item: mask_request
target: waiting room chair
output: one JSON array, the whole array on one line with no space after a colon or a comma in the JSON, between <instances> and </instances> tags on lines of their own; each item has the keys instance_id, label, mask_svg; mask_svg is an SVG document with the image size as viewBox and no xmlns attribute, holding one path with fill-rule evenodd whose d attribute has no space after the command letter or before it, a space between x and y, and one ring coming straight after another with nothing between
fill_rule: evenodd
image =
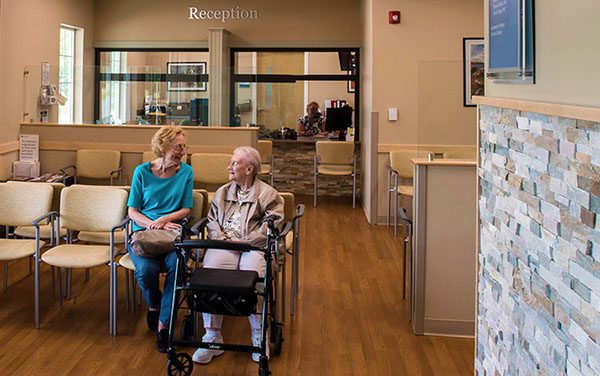
<instances>
[{"instance_id":1,"label":"waiting room chair","mask_svg":"<svg viewBox=\"0 0 600 376\"><path fill-rule=\"evenodd\" d=\"M60 198L61 192L64 187L64 183L40 183L18 182L9 181L10 184L49 184L53 189L51 209L50 210L58 213L60 208ZM50 241L49 245L53 246L55 242L55 229L53 223L49 223L45 224L40 224L38 230L40 239ZM13 234L22 238L35 239L36 237L36 227L30 224L23 226L17 226L14 230ZM67 235L66 229L62 228L60 230L59 236L63 237Z\"/></svg>"},{"instance_id":2,"label":"waiting room chair","mask_svg":"<svg viewBox=\"0 0 600 376\"><path fill-rule=\"evenodd\" d=\"M425 150L418 151L390 151L390 161L388 166L386 166L388 173L387 182L388 200L387 225L389 228L390 222L390 210L393 210L394 220L394 236L397 236L398 216L399 196L414 197L412 181L414 172L414 167L411 159L426 156L430 152ZM393 208L392 205L392 195L393 197Z\"/></svg>"},{"instance_id":3,"label":"waiting room chair","mask_svg":"<svg viewBox=\"0 0 600 376\"><path fill-rule=\"evenodd\" d=\"M109 245L110 243L110 231L100 232L84 231L80 231L77 236L77 239L82 242ZM114 240L115 244L125 244L125 229L119 229L114 232ZM130 186L112 186L112 187L121 189L125 191L129 196L130 190Z\"/></svg>"},{"instance_id":4,"label":"waiting room chair","mask_svg":"<svg viewBox=\"0 0 600 376\"><path fill-rule=\"evenodd\" d=\"M347 175L352 176L353 198L353 208L356 208L356 156L354 152L354 142L336 141L316 141L316 154L314 158L314 199L313 206L317 207L317 179L319 174L340 176Z\"/></svg>"},{"instance_id":5,"label":"waiting room chair","mask_svg":"<svg viewBox=\"0 0 600 376\"><path fill-rule=\"evenodd\" d=\"M285 246L286 252L292 256L292 270L290 294L290 315L293 316L295 312L295 308L298 298L298 281L299 259L299 225L300 219L304 214L305 206L302 204L295 205L295 198L293 193L285 192L279 192L280 196L284 199L284 218L286 222L292 222L292 230L286 235L285 242ZM285 282L285 273L283 273L283 279ZM282 303L284 303L284 296L282 296ZM283 310L282 315L286 312Z\"/></svg>"},{"instance_id":6,"label":"waiting room chair","mask_svg":"<svg viewBox=\"0 0 600 376\"><path fill-rule=\"evenodd\" d=\"M273 186L274 182L274 167L273 146L273 142L269 140L257 140L257 149L260 155L261 159L261 169L260 174L265 175L269 175L270 185Z\"/></svg>"},{"instance_id":7,"label":"waiting room chair","mask_svg":"<svg viewBox=\"0 0 600 376\"><path fill-rule=\"evenodd\" d=\"M142 155L142 159L141 163L145 163L153 160L157 158L153 151L144 151Z\"/></svg>"},{"instance_id":8,"label":"waiting room chair","mask_svg":"<svg viewBox=\"0 0 600 376\"><path fill-rule=\"evenodd\" d=\"M5 182L7 179L8 178L6 174L4 166L4 162L2 156L0 156L0 182Z\"/></svg>"},{"instance_id":9,"label":"waiting room chair","mask_svg":"<svg viewBox=\"0 0 600 376\"><path fill-rule=\"evenodd\" d=\"M54 267L58 268L59 296L62 304L61 268L66 268L65 272L70 274L71 269L78 268L86 269L107 264L110 268L109 286L109 334L116 335L116 303L115 295L117 279L115 270L116 266L114 261L115 249L114 232L126 225L127 194L125 190L112 187L100 186L76 186L62 189L61 196L60 213L57 222L65 228L71 231L110 232L109 245L60 244L46 251L40 259L50 266L54 278ZM36 312L39 312L39 303L36 298ZM39 280L36 284L36 290L39 290ZM40 318L36 315L36 323ZM54 296L54 283L53 285L53 298Z\"/></svg>"},{"instance_id":10,"label":"waiting room chair","mask_svg":"<svg viewBox=\"0 0 600 376\"><path fill-rule=\"evenodd\" d=\"M139 304L141 303L139 299L142 295L138 295L136 300L136 291L135 267L126 248L123 255L119 260L118 265L125 269L126 293L126 309L129 310L131 306L134 311L136 302ZM192 223L206 217L208 211L208 191L201 189L195 189L193 192L193 207L191 211ZM131 287L131 294L130 291L130 285Z\"/></svg>"},{"instance_id":11,"label":"waiting room chair","mask_svg":"<svg viewBox=\"0 0 600 376\"><path fill-rule=\"evenodd\" d=\"M63 183L66 179L68 170L73 170L74 184L77 184L78 178L103 179L110 179L110 185L113 185L114 177L118 177L120 185L121 183L123 167L120 163L121 152L114 150L78 150L76 154L76 164L59 169L63 175Z\"/></svg>"},{"instance_id":12,"label":"waiting room chair","mask_svg":"<svg viewBox=\"0 0 600 376\"><path fill-rule=\"evenodd\" d=\"M200 188L205 189L209 192L214 192L222 185L229 182L229 176L227 168L232 156L231 154L213 153L195 153L191 155L191 167L193 167L195 188Z\"/></svg>"},{"instance_id":13,"label":"waiting room chair","mask_svg":"<svg viewBox=\"0 0 600 376\"><path fill-rule=\"evenodd\" d=\"M37 184L33 183L23 184L13 184L1 183L0 188L0 225L9 226L24 226L33 225L36 230L34 239L0 239L0 261L4 261L4 291L7 291L8 277L8 262L16 259L34 257L34 303L35 309L34 313L35 327L39 328L39 279L40 273L39 268L40 250L46 243L40 239L39 227L49 220L54 215L50 212L53 189L49 184Z\"/></svg>"}]
</instances>

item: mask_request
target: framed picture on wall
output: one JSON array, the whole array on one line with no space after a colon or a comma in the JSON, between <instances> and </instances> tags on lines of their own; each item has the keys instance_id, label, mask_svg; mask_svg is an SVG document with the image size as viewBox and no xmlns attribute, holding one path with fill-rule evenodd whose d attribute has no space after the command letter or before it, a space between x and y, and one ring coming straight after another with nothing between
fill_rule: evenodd
<instances>
[{"instance_id":1,"label":"framed picture on wall","mask_svg":"<svg viewBox=\"0 0 600 376\"><path fill-rule=\"evenodd\" d=\"M463 63L464 67L463 72L463 90L464 94L463 105L466 107L471 106L475 106L472 101L472 97L476 95L481 96L485 95L484 88L485 74L484 67L485 55L483 38L463 38Z\"/></svg>"},{"instance_id":2,"label":"framed picture on wall","mask_svg":"<svg viewBox=\"0 0 600 376\"><path fill-rule=\"evenodd\" d=\"M350 93L354 93L355 91L355 81L353 80L348 80L347 83L347 92ZM352 71L348 70L350 71L347 71L347 74L350 75L352 74Z\"/></svg>"},{"instance_id":3,"label":"framed picture on wall","mask_svg":"<svg viewBox=\"0 0 600 376\"><path fill-rule=\"evenodd\" d=\"M207 91L206 82L201 81L200 75L206 75L206 62L167 62L167 91Z\"/></svg>"}]
</instances>

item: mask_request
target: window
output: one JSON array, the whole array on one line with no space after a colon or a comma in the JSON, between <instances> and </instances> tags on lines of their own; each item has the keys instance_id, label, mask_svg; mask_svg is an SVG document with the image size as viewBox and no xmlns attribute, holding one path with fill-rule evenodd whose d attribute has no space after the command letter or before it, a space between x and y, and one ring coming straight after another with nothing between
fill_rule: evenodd
<instances>
[{"instance_id":1,"label":"window","mask_svg":"<svg viewBox=\"0 0 600 376\"><path fill-rule=\"evenodd\" d=\"M208 67L209 55L207 50L199 49L170 49L128 50L96 49L97 74L96 79L95 122L99 124L161 124L208 125Z\"/></svg>"},{"instance_id":2,"label":"window","mask_svg":"<svg viewBox=\"0 0 600 376\"><path fill-rule=\"evenodd\" d=\"M58 92L67 99L65 104L58 107L58 123L72 123L81 122L82 114L82 86L83 36L83 29L65 25L61 25L60 29L59 52L59 73Z\"/></svg>"},{"instance_id":3,"label":"window","mask_svg":"<svg viewBox=\"0 0 600 376\"><path fill-rule=\"evenodd\" d=\"M101 104L103 117L100 118L98 122L104 124L124 124L130 116L130 110L128 105L129 97L129 91L126 83L119 81L109 81L104 90ZM127 72L127 53L117 51L113 51L107 54L107 68L109 72Z\"/></svg>"},{"instance_id":4,"label":"window","mask_svg":"<svg viewBox=\"0 0 600 376\"><path fill-rule=\"evenodd\" d=\"M65 105L59 105L58 123L74 123L74 93L75 49L75 29L65 26L61 26L60 31L59 66L59 93L67 98Z\"/></svg>"},{"instance_id":5,"label":"window","mask_svg":"<svg viewBox=\"0 0 600 376\"><path fill-rule=\"evenodd\" d=\"M283 127L295 127L299 117L303 116L307 103L314 101L319 102L321 112L325 115L328 108L348 105L354 109L353 124L355 131L355 138L359 140L359 92L357 84L359 80L359 50L354 48L326 48L304 49L300 48L260 49L234 48L231 52L231 68L232 94L230 98L231 125L259 124L271 130Z\"/></svg>"}]
</instances>

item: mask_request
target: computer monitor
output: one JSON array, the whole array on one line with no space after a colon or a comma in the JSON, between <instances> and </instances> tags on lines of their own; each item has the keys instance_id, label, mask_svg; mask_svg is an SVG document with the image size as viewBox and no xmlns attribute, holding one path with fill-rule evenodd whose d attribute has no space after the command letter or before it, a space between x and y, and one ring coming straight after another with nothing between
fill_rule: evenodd
<instances>
[{"instance_id":1,"label":"computer monitor","mask_svg":"<svg viewBox=\"0 0 600 376\"><path fill-rule=\"evenodd\" d=\"M208 126L208 99L204 98L198 98L190 100L190 121L191 125L195 125Z\"/></svg>"},{"instance_id":2,"label":"computer monitor","mask_svg":"<svg viewBox=\"0 0 600 376\"><path fill-rule=\"evenodd\" d=\"M338 108L327 108L326 115L326 130L330 132L335 131L346 131L346 129L352 125L352 115L353 109L349 106L346 106Z\"/></svg>"}]
</instances>

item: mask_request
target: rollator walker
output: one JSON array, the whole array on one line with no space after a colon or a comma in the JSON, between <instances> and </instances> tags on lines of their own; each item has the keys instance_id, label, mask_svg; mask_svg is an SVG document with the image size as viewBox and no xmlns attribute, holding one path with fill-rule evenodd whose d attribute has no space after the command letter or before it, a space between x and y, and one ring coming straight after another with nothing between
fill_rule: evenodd
<instances>
[{"instance_id":1,"label":"rollator walker","mask_svg":"<svg viewBox=\"0 0 600 376\"><path fill-rule=\"evenodd\" d=\"M267 351L267 341L270 340L273 345L271 353L277 356L280 352L283 340L283 324L277 320L277 281L276 258L278 253L280 234L272 219L268 219L268 228L266 244L263 248L237 242L200 239L184 240L175 244L175 249L178 259L175 276L175 285L168 331L167 358L167 375L191 375L193 368L192 358L188 353L175 351L176 346L251 353L259 353L259 376L270 376ZM195 341L197 322L195 312L234 316L248 316L254 313L262 313L262 328L260 346L256 346L226 343L212 343ZM195 270L188 264L192 251L198 249L232 250L241 252L258 251L263 253L266 261L264 278L260 278L256 271L197 268L197 261ZM182 320L180 328L180 339L174 340L176 316L179 309L187 309L191 313ZM257 282L265 286L261 293L256 287ZM287 224L282 234L288 232L292 224ZM262 305L257 306L262 295Z\"/></svg>"}]
</instances>

